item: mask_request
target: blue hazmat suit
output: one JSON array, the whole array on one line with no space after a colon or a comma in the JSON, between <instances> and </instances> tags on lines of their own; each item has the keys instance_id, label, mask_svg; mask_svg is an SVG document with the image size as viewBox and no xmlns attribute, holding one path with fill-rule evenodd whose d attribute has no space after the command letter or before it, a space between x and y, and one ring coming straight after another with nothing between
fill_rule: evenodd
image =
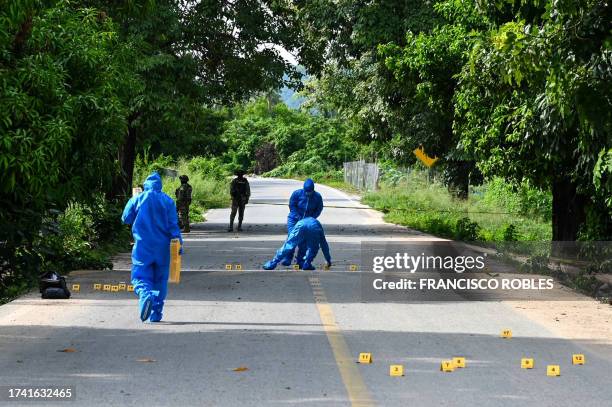
<instances>
[{"instance_id":1,"label":"blue hazmat suit","mask_svg":"<svg viewBox=\"0 0 612 407\"><path fill-rule=\"evenodd\" d=\"M293 253L296 247L303 245L305 249L305 255L297 260L299 267L305 270L314 270L315 268L312 263L320 248L328 264L331 265L331 258L328 244L321 223L313 217L306 217L295 224L283 246L277 251L275 256L272 260L265 263L263 268L267 270L273 270L289 253Z\"/></svg>"},{"instance_id":2,"label":"blue hazmat suit","mask_svg":"<svg viewBox=\"0 0 612 407\"><path fill-rule=\"evenodd\" d=\"M152 173L144 183L144 191L140 194L131 198L125 206L122 216L122 223L132 225L132 232L135 243L132 252L132 271L131 276L134 292L138 295L141 312L147 301L151 302L150 321L155 322L161 321L164 302L166 297L170 260L170 240L177 237L181 244L181 251L183 242L178 223L176 208L174 201L162 191L162 182L159 173Z\"/></svg>"},{"instance_id":3,"label":"blue hazmat suit","mask_svg":"<svg viewBox=\"0 0 612 407\"><path fill-rule=\"evenodd\" d=\"M287 231L289 235L297 222L306 217L318 218L323 210L323 203L322 196L314 190L315 185L313 180L309 178L304 181L303 189L295 190L290 197L289 204L290 211L287 220ZM293 257L293 252L289 252L284 260L283 258L283 264L287 265L291 264ZM304 252L304 247L301 247L298 256L303 258Z\"/></svg>"}]
</instances>

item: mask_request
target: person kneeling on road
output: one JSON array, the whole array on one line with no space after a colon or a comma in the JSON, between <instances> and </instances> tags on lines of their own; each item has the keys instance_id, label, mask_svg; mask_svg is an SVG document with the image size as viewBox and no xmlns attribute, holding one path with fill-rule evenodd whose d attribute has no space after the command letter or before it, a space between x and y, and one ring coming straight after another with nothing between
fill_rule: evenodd
<instances>
[{"instance_id":1,"label":"person kneeling on road","mask_svg":"<svg viewBox=\"0 0 612 407\"><path fill-rule=\"evenodd\" d=\"M122 223L132 225L132 232L135 242L132 253L132 270L131 277L135 292L139 297L139 307L140 317L143 322L149 319L152 323L161 321L169 274L170 256L170 239L179 238L181 245L180 253L182 254L183 241L178 223L176 208L174 201L162 191L161 176L157 173L152 173L144 183L144 192L131 198L125 206L122 217Z\"/></svg>"},{"instance_id":2,"label":"person kneeling on road","mask_svg":"<svg viewBox=\"0 0 612 407\"><path fill-rule=\"evenodd\" d=\"M300 248L299 253L304 253L303 257L298 257L297 261L300 268L306 270L313 270L316 268L311 264L318 252L320 247L326 260L328 268L331 264L331 260L329 248L324 232L323 228L319 221L312 217L306 217L295 224L283 246L277 251L275 257L271 260L265 263L263 267L266 270L273 270L279 262L286 258L288 254L293 253L296 247Z\"/></svg>"}]
</instances>

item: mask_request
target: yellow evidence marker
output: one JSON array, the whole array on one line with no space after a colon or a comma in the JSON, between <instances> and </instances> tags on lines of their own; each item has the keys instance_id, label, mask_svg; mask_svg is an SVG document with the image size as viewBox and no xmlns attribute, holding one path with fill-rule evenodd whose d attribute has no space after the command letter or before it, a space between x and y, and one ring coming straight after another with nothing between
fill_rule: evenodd
<instances>
[{"instance_id":1,"label":"yellow evidence marker","mask_svg":"<svg viewBox=\"0 0 612 407\"><path fill-rule=\"evenodd\" d=\"M103 287L103 291L111 291L111 285L109 284L104 284Z\"/></svg>"},{"instance_id":2,"label":"yellow evidence marker","mask_svg":"<svg viewBox=\"0 0 612 407\"><path fill-rule=\"evenodd\" d=\"M389 375L395 377L404 376L404 369L403 365L390 365Z\"/></svg>"},{"instance_id":3,"label":"yellow evidence marker","mask_svg":"<svg viewBox=\"0 0 612 407\"><path fill-rule=\"evenodd\" d=\"M232 270L232 264L226 264L225 267L226 270Z\"/></svg>"},{"instance_id":4,"label":"yellow evidence marker","mask_svg":"<svg viewBox=\"0 0 612 407\"><path fill-rule=\"evenodd\" d=\"M72 284L72 291L79 292L80 292L80 284Z\"/></svg>"},{"instance_id":5,"label":"yellow evidence marker","mask_svg":"<svg viewBox=\"0 0 612 407\"><path fill-rule=\"evenodd\" d=\"M111 292L118 292L119 290L119 286L117 285L112 285L111 288Z\"/></svg>"},{"instance_id":6,"label":"yellow evidence marker","mask_svg":"<svg viewBox=\"0 0 612 407\"><path fill-rule=\"evenodd\" d=\"M355 264L351 265L350 264L349 270L352 271L357 271L357 265L353 265Z\"/></svg>"},{"instance_id":7,"label":"yellow evidence marker","mask_svg":"<svg viewBox=\"0 0 612 407\"><path fill-rule=\"evenodd\" d=\"M134 290L134 286L132 285L127 285L127 291L129 292L133 292Z\"/></svg>"},{"instance_id":8,"label":"yellow evidence marker","mask_svg":"<svg viewBox=\"0 0 612 407\"><path fill-rule=\"evenodd\" d=\"M120 283L118 286L119 290L121 291L125 291L126 289L126 284L124 283Z\"/></svg>"},{"instance_id":9,"label":"yellow evidence marker","mask_svg":"<svg viewBox=\"0 0 612 407\"><path fill-rule=\"evenodd\" d=\"M295 264L292 266L293 270L299 271L299 269L300 269L298 264Z\"/></svg>"},{"instance_id":10,"label":"yellow evidence marker","mask_svg":"<svg viewBox=\"0 0 612 407\"><path fill-rule=\"evenodd\" d=\"M453 372L455 367L455 366L452 360L446 360L441 362L440 371L445 372Z\"/></svg>"},{"instance_id":11,"label":"yellow evidence marker","mask_svg":"<svg viewBox=\"0 0 612 407\"><path fill-rule=\"evenodd\" d=\"M572 364L575 365L584 365L585 361L585 359L584 354L573 354L572 359Z\"/></svg>"},{"instance_id":12,"label":"yellow evidence marker","mask_svg":"<svg viewBox=\"0 0 612 407\"><path fill-rule=\"evenodd\" d=\"M169 283L179 283L180 281L181 268L180 241L179 239L172 239L170 245L170 264Z\"/></svg>"},{"instance_id":13,"label":"yellow evidence marker","mask_svg":"<svg viewBox=\"0 0 612 407\"><path fill-rule=\"evenodd\" d=\"M508 329L504 329L506 330L502 330L501 335L502 338L507 339L511 339L512 337L512 331Z\"/></svg>"},{"instance_id":14,"label":"yellow evidence marker","mask_svg":"<svg viewBox=\"0 0 612 407\"><path fill-rule=\"evenodd\" d=\"M522 358L521 361L521 368L524 369L533 369L534 367L534 359L532 358Z\"/></svg>"},{"instance_id":15,"label":"yellow evidence marker","mask_svg":"<svg viewBox=\"0 0 612 407\"><path fill-rule=\"evenodd\" d=\"M243 270L242 269L242 265L241 264L237 264L236 266L235 264L235 269L239 271Z\"/></svg>"},{"instance_id":16,"label":"yellow evidence marker","mask_svg":"<svg viewBox=\"0 0 612 407\"><path fill-rule=\"evenodd\" d=\"M453 357L452 360L453 363L455 368L465 368L466 365L464 357Z\"/></svg>"},{"instance_id":17,"label":"yellow evidence marker","mask_svg":"<svg viewBox=\"0 0 612 407\"><path fill-rule=\"evenodd\" d=\"M560 366L558 365L548 365L547 368L547 376L560 376Z\"/></svg>"},{"instance_id":18,"label":"yellow evidence marker","mask_svg":"<svg viewBox=\"0 0 612 407\"><path fill-rule=\"evenodd\" d=\"M371 353L360 353L359 356L358 363L365 364L371 364L373 361Z\"/></svg>"},{"instance_id":19,"label":"yellow evidence marker","mask_svg":"<svg viewBox=\"0 0 612 407\"><path fill-rule=\"evenodd\" d=\"M93 289L96 290L100 290L102 289L102 285L100 283L97 283L93 284Z\"/></svg>"}]
</instances>

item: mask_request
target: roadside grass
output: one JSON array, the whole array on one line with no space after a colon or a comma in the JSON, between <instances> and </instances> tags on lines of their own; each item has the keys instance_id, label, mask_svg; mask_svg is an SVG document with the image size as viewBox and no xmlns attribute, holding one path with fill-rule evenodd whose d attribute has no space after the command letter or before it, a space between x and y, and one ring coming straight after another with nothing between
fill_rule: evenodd
<instances>
[{"instance_id":1,"label":"roadside grass","mask_svg":"<svg viewBox=\"0 0 612 407\"><path fill-rule=\"evenodd\" d=\"M472 189L467 200L455 199L440 182L428 182L426 173L415 171L396 183L381 182L380 189L365 194L362 201L366 204L385 213L385 220L439 236L458 240L475 241L545 241L551 239L551 222L543 217L547 208L526 204L521 194L499 185L501 180L495 180L482 186ZM539 199L534 201L546 200L545 193ZM547 206L545 201L541 206Z\"/></svg>"}]
</instances>

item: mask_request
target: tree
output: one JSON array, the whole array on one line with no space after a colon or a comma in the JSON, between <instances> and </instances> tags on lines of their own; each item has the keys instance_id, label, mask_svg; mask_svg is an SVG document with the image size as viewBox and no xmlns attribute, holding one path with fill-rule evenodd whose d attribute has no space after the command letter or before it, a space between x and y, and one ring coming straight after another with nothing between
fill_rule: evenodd
<instances>
[{"instance_id":1,"label":"tree","mask_svg":"<svg viewBox=\"0 0 612 407\"><path fill-rule=\"evenodd\" d=\"M93 9L73 8L70 3L62 1L47 7L40 1L18 1L0 6L0 93L0 161L0 267L16 271L32 272L37 269L37 264L19 268L23 259L38 260L37 254L32 252L32 244L41 231L41 223L53 210L61 211L73 200L90 201L97 192L109 187L114 171L113 158L125 132L127 108L122 103L120 95L130 77L115 58L117 54L130 52L118 40L114 24L109 18Z\"/></svg>"},{"instance_id":2,"label":"tree","mask_svg":"<svg viewBox=\"0 0 612 407\"><path fill-rule=\"evenodd\" d=\"M499 174L510 180L528 179L535 184L553 191L553 241L575 240L587 221L597 226L599 239L612 237L612 222L601 197L612 193L602 184L598 184L605 192L595 190L593 182L596 165L602 151L609 149L612 142L612 62L610 25L612 10L605 1L587 0L567 2L547 2L541 14L527 15L517 12L514 20L480 35L461 74L456 108L457 116L456 129L465 147L478 156L480 169L486 174ZM523 2L534 9L543 2Z\"/></svg>"}]
</instances>

